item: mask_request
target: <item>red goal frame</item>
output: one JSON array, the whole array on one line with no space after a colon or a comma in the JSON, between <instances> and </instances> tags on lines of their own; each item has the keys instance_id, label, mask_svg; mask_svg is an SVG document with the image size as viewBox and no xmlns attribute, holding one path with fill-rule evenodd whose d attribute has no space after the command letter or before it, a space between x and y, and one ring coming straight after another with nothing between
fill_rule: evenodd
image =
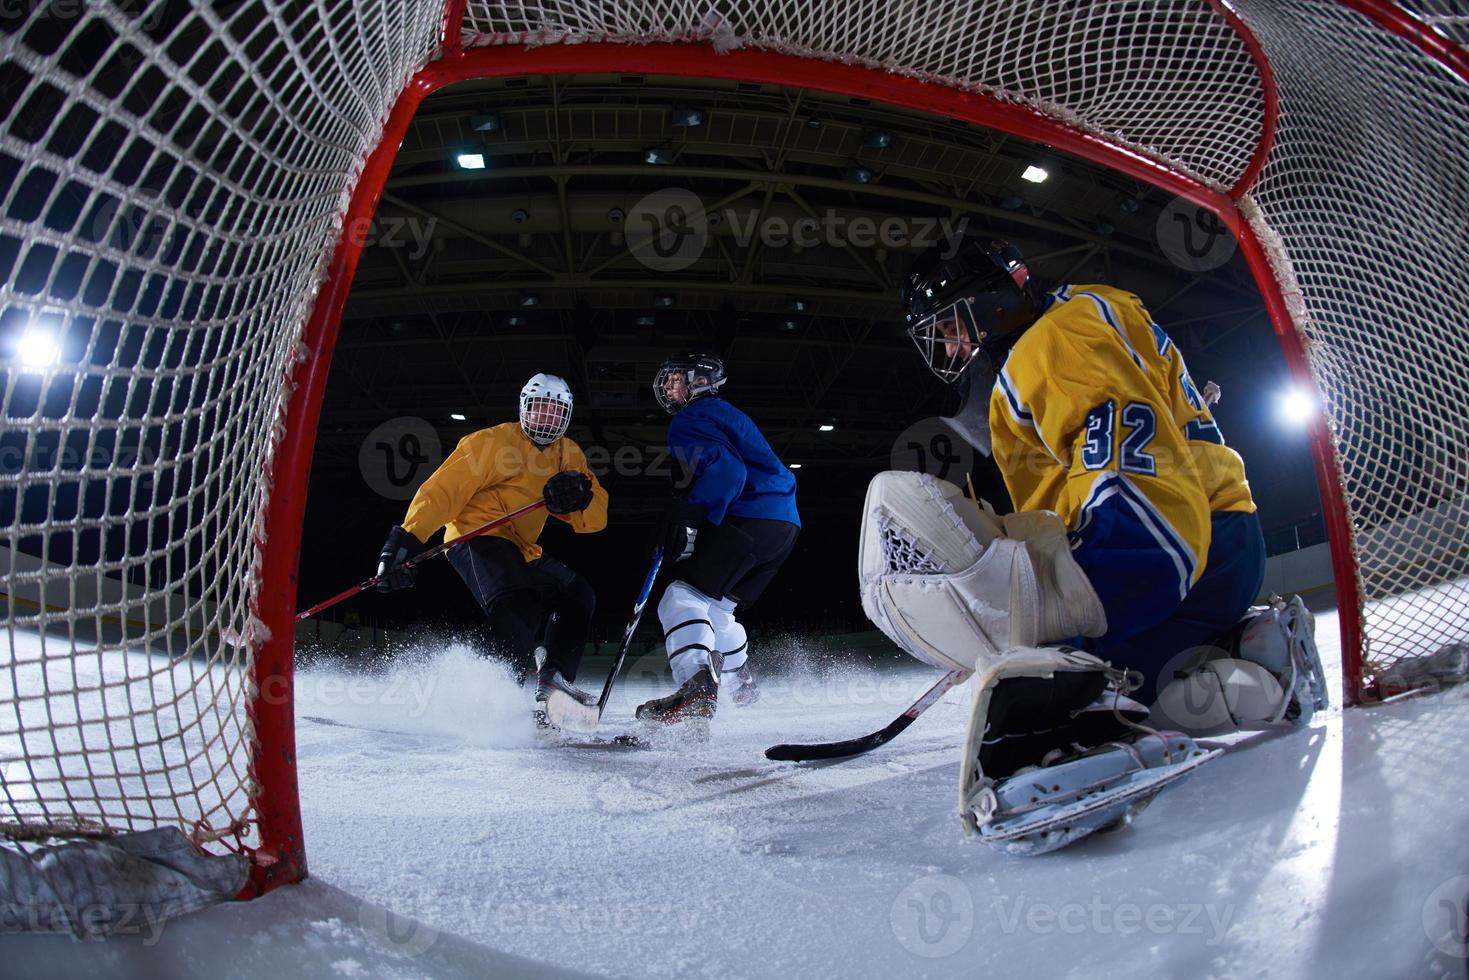
<instances>
[{"instance_id":1,"label":"red goal frame","mask_svg":"<svg viewBox=\"0 0 1469 980\"><path fill-rule=\"evenodd\" d=\"M343 219L343 229L373 217L407 128L425 97L442 88L466 80L503 76L625 73L712 78L802 88L881 102L973 123L1075 154L1210 209L1237 238L1260 291L1294 381L1314 388L1303 339L1291 317L1262 244L1236 205L1263 167L1274 129L1276 98L1273 77L1259 45L1223 0L1209 0L1234 26L1255 57L1265 88L1264 131L1252 161L1230 192L1223 194L1144 156L1058 122L1028 108L878 70L761 51L739 50L716 56L708 44L552 44L535 47L511 44L463 49L460 39L467 0L448 0L439 56L418 72L399 95L387 119L379 146L368 157ZM252 878L240 897L251 897L306 876L306 864L296 777L292 687L293 627L297 601L297 570L310 469L324 390L342 314L361 252L360 236L340 235L301 340L309 352L290 377L286 432L274 457L256 615L270 630L253 665L257 696L251 710L258 742L252 761L259 843L254 850ZM1363 656L1362 597L1340 472L1326 420L1318 418L1309 431L1318 486L1322 495L1335 579L1348 703L1360 703L1365 693L1360 684ZM1430 54L1458 76L1469 82L1469 54L1387 0L1338 0Z\"/></svg>"}]
</instances>

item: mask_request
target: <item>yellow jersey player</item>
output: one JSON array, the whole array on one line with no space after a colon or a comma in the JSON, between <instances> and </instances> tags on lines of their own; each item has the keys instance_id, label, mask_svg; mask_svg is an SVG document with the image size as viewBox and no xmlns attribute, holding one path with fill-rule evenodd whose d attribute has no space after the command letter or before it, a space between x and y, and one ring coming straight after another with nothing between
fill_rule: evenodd
<instances>
[{"instance_id":1,"label":"yellow jersey player","mask_svg":"<svg viewBox=\"0 0 1469 980\"><path fill-rule=\"evenodd\" d=\"M594 591L578 573L545 553L537 543L549 512L581 534L599 531L607 525L608 495L589 468L581 448L565 435L572 416L572 393L564 380L551 374L536 374L520 392L518 422L507 422L467 435L416 492L402 525L392 528L380 556L378 589L389 591L412 586L416 571L398 567L423 551L428 539L442 527L449 540L542 498L547 505L448 551L446 555L474 596L490 623L498 653L523 674L533 661L538 634L544 628L545 661L538 671L534 715L537 726L548 727L543 705L550 691L558 686L584 701L589 696L573 687L595 607Z\"/></svg>"},{"instance_id":2,"label":"yellow jersey player","mask_svg":"<svg viewBox=\"0 0 1469 980\"><path fill-rule=\"evenodd\" d=\"M1016 248L995 239L967 238L919 258L902 291L910 335L937 376L961 388L962 405L951 425L996 461L1017 510L1004 517L926 474L890 472L873 479L865 504L860 555L863 609L886 634L912 655L953 672L978 674L961 772L961 814L967 827L1008 852L1041 852L1126 821L1163 787L1214 756L1186 735L1141 724L1155 699L1186 708L1191 732L1222 713L1228 723L1302 724L1324 701L1304 607L1270 621L1274 643L1219 651L1204 683L1198 662L1246 613L1262 585L1265 547L1241 458L1226 445L1177 348L1134 294L1108 285L1069 285L1043 293Z\"/></svg>"}]
</instances>

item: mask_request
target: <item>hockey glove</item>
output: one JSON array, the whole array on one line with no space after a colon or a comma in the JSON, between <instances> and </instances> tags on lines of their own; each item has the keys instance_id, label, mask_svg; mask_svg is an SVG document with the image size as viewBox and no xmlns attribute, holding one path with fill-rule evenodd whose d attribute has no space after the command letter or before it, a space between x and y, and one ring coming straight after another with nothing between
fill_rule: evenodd
<instances>
[{"instance_id":1,"label":"hockey glove","mask_svg":"<svg viewBox=\"0 0 1469 980\"><path fill-rule=\"evenodd\" d=\"M547 509L552 514L566 514L583 510L593 501L592 481L584 474L574 470L566 470L557 473L550 477L544 486L543 493Z\"/></svg>"},{"instance_id":2,"label":"hockey glove","mask_svg":"<svg viewBox=\"0 0 1469 980\"><path fill-rule=\"evenodd\" d=\"M393 526L381 551L377 573L378 579L376 587L381 593L410 588L415 584L417 569L410 567L403 567L405 563L416 557L424 551L426 546L401 526Z\"/></svg>"},{"instance_id":3,"label":"hockey glove","mask_svg":"<svg viewBox=\"0 0 1469 980\"><path fill-rule=\"evenodd\" d=\"M663 515L659 535L665 561L670 563L685 560L693 555L699 528L705 517L704 508L678 499Z\"/></svg>"}]
</instances>

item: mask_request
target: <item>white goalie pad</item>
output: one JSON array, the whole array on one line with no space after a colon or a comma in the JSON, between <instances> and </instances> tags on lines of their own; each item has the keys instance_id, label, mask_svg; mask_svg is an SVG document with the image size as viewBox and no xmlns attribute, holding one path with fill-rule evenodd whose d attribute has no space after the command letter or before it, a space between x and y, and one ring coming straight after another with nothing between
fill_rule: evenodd
<instances>
[{"instance_id":1,"label":"white goalie pad","mask_svg":"<svg viewBox=\"0 0 1469 980\"><path fill-rule=\"evenodd\" d=\"M980 818L975 814L984 812L979 799L982 793L993 785L994 777L981 771L979 761L982 745L989 734L991 698L1001 681L1012 678L1054 678L1058 671L1105 672L1108 676L1119 675L1110 666L1093 655L1067 647L1019 647L1009 651L986 669L975 681L974 698L961 752L961 769L959 785L959 810L967 833L978 830Z\"/></svg>"},{"instance_id":2,"label":"white goalie pad","mask_svg":"<svg viewBox=\"0 0 1469 980\"><path fill-rule=\"evenodd\" d=\"M892 641L917 659L946 670L983 670L1007 649L1105 632L1105 615L1082 570L1071 560L1060 518L1047 512L1011 515L1002 522L989 507L965 498L956 487L927 474L891 470L877 475L869 486L864 508L859 555L862 602L865 613Z\"/></svg>"}]
</instances>

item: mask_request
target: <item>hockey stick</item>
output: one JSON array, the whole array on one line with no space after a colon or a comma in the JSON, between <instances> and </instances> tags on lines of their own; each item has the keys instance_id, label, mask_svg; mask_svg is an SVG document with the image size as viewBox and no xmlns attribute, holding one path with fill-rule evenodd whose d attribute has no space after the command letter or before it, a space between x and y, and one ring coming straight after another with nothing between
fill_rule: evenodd
<instances>
[{"instance_id":1,"label":"hockey stick","mask_svg":"<svg viewBox=\"0 0 1469 980\"><path fill-rule=\"evenodd\" d=\"M791 761L796 762L845 758L861 754L886 744L913 723L916 718L940 699L950 690L964 683L971 676L971 671L956 670L945 675L913 703L910 707L881 730L855 738L831 743L799 744L781 743L765 750L766 758L776 761Z\"/></svg>"},{"instance_id":2,"label":"hockey stick","mask_svg":"<svg viewBox=\"0 0 1469 980\"><path fill-rule=\"evenodd\" d=\"M596 729L624 660L659 571L663 558L663 550L660 545L653 552L652 563L638 596L620 648L612 664L600 697L595 704L585 704L566 692L558 689L551 692L547 700L546 709L548 718L558 728L590 733Z\"/></svg>"},{"instance_id":3,"label":"hockey stick","mask_svg":"<svg viewBox=\"0 0 1469 980\"><path fill-rule=\"evenodd\" d=\"M425 551L394 569L411 568L454 547L515 520L545 505L545 500L538 500L524 506L504 516L491 521L467 533ZM374 586L382 576L374 576L334 596L299 613L296 617L297 623Z\"/></svg>"}]
</instances>

